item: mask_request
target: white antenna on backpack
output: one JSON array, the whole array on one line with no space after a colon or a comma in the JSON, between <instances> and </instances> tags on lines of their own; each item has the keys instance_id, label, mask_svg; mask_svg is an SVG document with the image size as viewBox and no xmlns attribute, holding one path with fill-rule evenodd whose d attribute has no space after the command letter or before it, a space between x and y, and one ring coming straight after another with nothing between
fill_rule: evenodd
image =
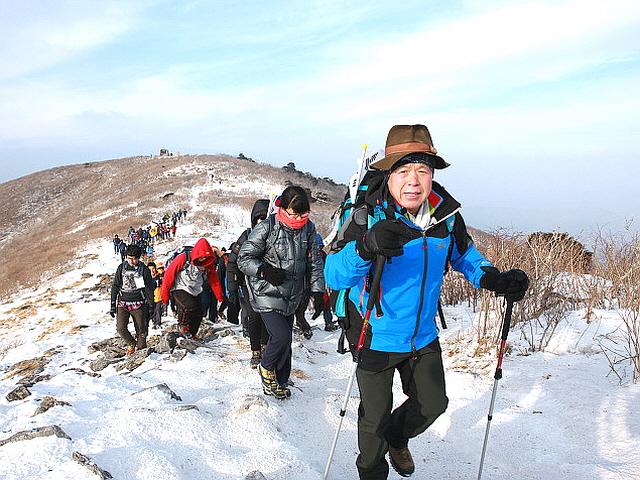
<instances>
[{"instance_id":1,"label":"white antenna on backpack","mask_svg":"<svg viewBox=\"0 0 640 480\"><path fill-rule=\"evenodd\" d=\"M349 181L349 192L352 204L354 204L356 200L357 193L358 187L366 169L366 158L367 144L363 144L362 151L362 156L356 161L358 166L357 170L352 176Z\"/></svg>"},{"instance_id":2,"label":"white antenna on backpack","mask_svg":"<svg viewBox=\"0 0 640 480\"><path fill-rule=\"evenodd\" d=\"M356 200L358 189L363 178L368 170L371 163L376 159L378 152L374 153L371 157L366 157L368 145L363 143L362 150L362 156L356 160L357 166L358 164L357 170L351 177L348 184L349 192L349 196L351 200L351 204L354 205ZM342 212L340 206L334 214L336 216L333 228L327 237L323 241L325 245L330 245L338 233L341 221Z\"/></svg>"},{"instance_id":3,"label":"white antenna on backpack","mask_svg":"<svg viewBox=\"0 0 640 480\"><path fill-rule=\"evenodd\" d=\"M270 200L269 205L267 212L267 216L268 216L273 213L275 213L276 209L275 202L278 197L279 196L277 192L273 191L272 191L270 196Z\"/></svg>"}]
</instances>

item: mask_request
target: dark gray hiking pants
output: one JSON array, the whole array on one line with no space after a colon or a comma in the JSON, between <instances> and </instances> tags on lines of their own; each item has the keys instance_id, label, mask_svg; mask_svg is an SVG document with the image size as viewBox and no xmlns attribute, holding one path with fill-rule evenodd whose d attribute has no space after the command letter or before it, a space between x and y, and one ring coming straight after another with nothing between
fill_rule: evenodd
<instances>
[{"instance_id":1,"label":"dark gray hiking pants","mask_svg":"<svg viewBox=\"0 0 640 480\"><path fill-rule=\"evenodd\" d=\"M118 307L116 317L117 333L125 340L128 345L134 345L139 349L146 348L146 344L147 328L145 315L143 310L147 308L146 304L145 304L139 309L129 311L123 307ZM133 318L136 336L135 340L129 331L128 326L130 317Z\"/></svg>"},{"instance_id":2,"label":"dark gray hiking pants","mask_svg":"<svg viewBox=\"0 0 640 480\"><path fill-rule=\"evenodd\" d=\"M389 444L396 448L406 447L409 439L414 437L425 431L447 408L448 400L446 396L444 373L438 339L420 350L416 359L412 359L410 353L393 353L366 351L356 373L361 399L358 414L358 443L360 452L356 463L361 480L387 480L389 467L385 457ZM393 379L396 369L400 375L403 391L409 398L392 412L393 397L392 393Z\"/></svg>"}]
</instances>

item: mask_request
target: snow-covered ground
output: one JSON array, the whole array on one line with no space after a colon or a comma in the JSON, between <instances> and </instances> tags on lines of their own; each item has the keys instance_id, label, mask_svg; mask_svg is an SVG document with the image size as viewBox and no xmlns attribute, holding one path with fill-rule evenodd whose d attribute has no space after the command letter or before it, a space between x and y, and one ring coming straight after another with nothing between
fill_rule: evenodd
<instances>
[{"instance_id":1,"label":"snow-covered ground","mask_svg":"<svg viewBox=\"0 0 640 480\"><path fill-rule=\"evenodd\" d=\"M117 479L244 479L249 472L259 470L269 479L315 480L321 478L352 364L349 356L335 353L339 332L323 332L319 318L312 340L294 339L293 397L285 402L262 396L258 374L249 367L250 348L234 325L234 334L219 338L176 363L169 362L167 355L153 354L138 369L123 374L110 365L96 377L78 374L72 367L90 371L88 361L97 357L86 350L90 343L115 336L115 322L108 313L109 295L90 293L104 273L114 273L119 261L109 241L89 245L67 272L35 291L27 291L0 307L0 442L21 430L58 424L72 440L49 436L0 446L0 479L89 479L97 477L70 457L75 450L88 456ZM614 376L608 376L608 363L593 339L600 332L613 329L619 321L613 312L597 311L597 320L587 324L576 311L558 330L548 352L524 356L517 330L510 334L513 354L504 359L504 376L499 384L483 479L535 479L546 480L605 479L628 480L640 478L640 385L620 386ZM487 419L495 366L495 355L472 357L475 315L463 306L444 309L450 327L442 336L450 408L428 431L409 443L417 466L414 478L465 479L476 478ZM356 424L358 391L354 388L329 478L357 479L354 462L357 454ZM26 400L8 402L4 396L15 387L19 376L7 378L6 372L17 362L39 356L51 348L57 349L42 373L52 377L35 384ZM46 394L71 405L57 406L38 416L32 415ZM227 246L243 229L218 231L212 243ZM158 390L139 391L165 382L183 401L177 401ZM157 248L162 254L185 242L180 238ZM190 239L196 232L187 224L177 230ZM398 381L394 389L395 405L404 400ZM170 315L163 320L168 324L176 322ZM388 478L400 478L392 470Z\"/></svg>"}]
</instances>

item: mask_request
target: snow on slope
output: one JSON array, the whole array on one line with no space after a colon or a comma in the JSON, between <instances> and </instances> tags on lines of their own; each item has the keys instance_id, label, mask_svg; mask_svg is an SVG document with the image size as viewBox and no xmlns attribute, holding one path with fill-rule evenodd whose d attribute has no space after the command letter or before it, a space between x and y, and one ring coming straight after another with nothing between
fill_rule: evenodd
<instances>
[{"instance_id":1,"label":"snow on slope","mask_svg":"<svg viewBox=\"0 0 640 480\"><path fill-rule=\"evenodd\" d=\"M115 336L115 322L106 313L109 307L108 295L91 293L102 274L114 272L119 262L109 241L89 245L66 273L36 291L27 291L0 309L0 441L23 429L58 424L73 440L47 437L0 446L0 479L89 479L97 477L70 459L74 450L89 456L117 479L243 479L250 471L259 470L269 479L315 480L321 477L351 366L350 356L334 353L338 334L321 331L320 320L310 322L318 327L312 340L294 339L293 397L285 402L262 396L257 373L249 368L249 343L238 333L214 340L211 349L201 348L175 364L168 361L166 355L152 354L143 365L129 374L120 374L111 365L96 378L78 374L69 368L88 370L88 361L97 355L86 353L90 343ZM613 329L618 321L612 312L598 311L599 321L586 324L578 312L572 315L557 334L549 353L507 356L498 390L483 479L607 479L628 480L640 478L640 385L620 386L608 374L607 361L594 345L595 333ZM496 365L493 356L471 357L475 315L463 307L445 309L450 327L442 336L450 406L426 433L409 443L417 465L415 478L463 479L476 477ZM7 379L3 374L16 362L41 355L50 348L59 348L44 371L53 377L34 385L27 399L10 403L3 397L14 388L18 377ZM356 386L343 424L330 479L355 479L357 396ZM37 417L31 417L45 394L70 403L71 407L57 406ZM215 229L214 244L227 245L242 231L240 224L237 230ZM156 390L137 392L164 382L183 399L179 402ZM515 330L510 337L514 352L523 352ZM181 238L158 249L164 254L185 241ZM398 380L394 392L396 406L404 400ZM190 238L197 233L187 224L177 230ZM173 324L171 315L163 320ZM28 321L18 324L21 315ZM389 478L400 478L392 471Z\"/></svg>"}]
</instances>

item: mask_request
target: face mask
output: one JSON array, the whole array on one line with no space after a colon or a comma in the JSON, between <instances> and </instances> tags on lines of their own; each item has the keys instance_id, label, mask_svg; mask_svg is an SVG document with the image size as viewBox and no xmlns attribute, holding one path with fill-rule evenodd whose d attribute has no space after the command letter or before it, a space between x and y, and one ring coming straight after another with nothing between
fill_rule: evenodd
<instances>
[{"instance_id":1,"label":"face mask","mask_svg":"<svg viewBox=\"0 0 640 480\"><path fill-rule=\"evenodd\" d=\"M307 223L309 219L309 213L305 214L302 218L294 218L287 213L285 209L279 208L276 215L276 219L282 223L294 229L299 229L303 227Z\"/></svg>"}]
</instances>

